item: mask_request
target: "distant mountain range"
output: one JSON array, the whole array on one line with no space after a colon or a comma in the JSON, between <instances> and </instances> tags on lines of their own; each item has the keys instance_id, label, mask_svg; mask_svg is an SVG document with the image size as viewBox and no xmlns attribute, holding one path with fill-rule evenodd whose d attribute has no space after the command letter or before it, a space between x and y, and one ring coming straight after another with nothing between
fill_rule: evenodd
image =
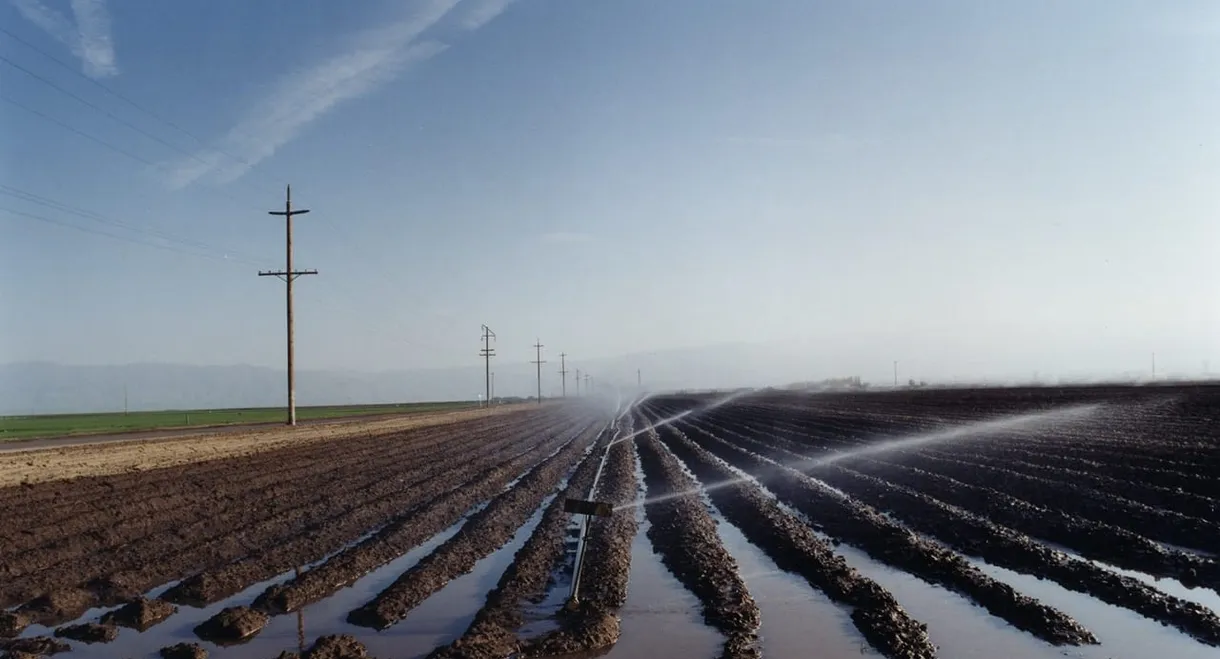
<instances>
[{"instance_id":1,"label":"distant mountain range","mask_svg":"<svg viewBox=\"0 0 1220 659\"><path fill-rule=\"evenodd\" d=\"M47 362L28 362L0 365L0 415L122 411L125 403L130 410L191 409L276 406L284 404L284 370L250 365L204 366L148 363L98 366L65 365ZM576 393L575 369L592 376L591 385L604 391L615 385L634 389L639 368L644 387L657 390L759 386L809 378L810 374L791 359L777 358L764 346L730 345L647 353L581 363L568 362L567 392ZM473 400L484 392L484 368L477 364L452 368L373 372L297 370L297 400L299 405L364 404L448 400ZM536 367L530 363L493 364L497 396L531 396L536 394ZM543 396L558 396L562 389L557 363L546 363L543 372Z\"/></svg>"}]
</instances>

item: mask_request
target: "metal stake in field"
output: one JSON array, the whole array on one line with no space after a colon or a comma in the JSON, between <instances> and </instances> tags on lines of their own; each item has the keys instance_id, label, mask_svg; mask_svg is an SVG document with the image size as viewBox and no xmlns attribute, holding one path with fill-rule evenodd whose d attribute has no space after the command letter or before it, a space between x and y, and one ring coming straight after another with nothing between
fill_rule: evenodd
<instances>
[{"instance_id":1,"label":"metal stake in field","mask_svg":"<svg viewBox=\"0 0 1220 659\"><path fill-rule=\"evenodd\" d=\"M561 369L560 371L562 384L561 391L561 396L566 399L566 376L568 372L566 369L566 353L561 353Z\"/></svg>"},{"instance_id":2,"label":"metal stake in field","mask_svg":"<svg viewBox=\"0 0 1220 659\"><path fill-rule=\"evenodd\" d=\"M536 364L537 372L537 400L540 406L542 402L541 389L541 365L547 362L541 359L541 350L544 346L540 343L540 339L536 339L536 344L532 347L536 347L536 359L532 363Z\"/></svg>"},{"instance_id":3,"label":"metal stake in field","mask_svg":"<svg viewBox=\"0 0 1220 659\"><path fill-rule=\"evenodd\" d=\"M292 224L292 216L308 213L308 209L293 210L291 200L291 190L289 185L286 190L285 211L269 211L270 215L284 216L286 221L286 269L282 271L259 271L258 276L274 276L286 282L287 365L287 402L288 408L287 425L296 425L294 363L293 281L301 275L317 275L317 270L293 271Z\"/></svg>"},{"instance_id":4,"label":"metal stake in field","mask_svg":"<svg viewBox=\"0 0 1220 659\"><path fill-rule=\"evenodd\" d=\"M482 337L484 344L484 348L480 351L479 355L485 358L485 390L487 405L490 406L491 386L490 357L494 356L494 349L490 349L490 341L496 338L495 333L485 324L481 326L482 330Z\"/></svg>"}]
</instances>

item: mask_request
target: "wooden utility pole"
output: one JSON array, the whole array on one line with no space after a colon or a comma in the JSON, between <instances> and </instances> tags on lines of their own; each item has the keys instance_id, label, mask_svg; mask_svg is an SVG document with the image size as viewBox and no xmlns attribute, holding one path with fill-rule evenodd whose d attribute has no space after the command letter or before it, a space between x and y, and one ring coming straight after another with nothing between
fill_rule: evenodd
<instances>
[{"instance_id":1,"label":"wooden utility pole","mask_svg":"<svg viewBox=\"0 0 1220 659\"><path fill-rule=\"evenodd\" d=\"M286 282L287 367L287 425L296 426L294 356L293 284L294 279L303 275L317 275L317 270L293 271L292 216L308 213L308 209L293 210L291 200L291 189L289 185L286 190L285 211L270 211L269 215L284 216L286 221L286 269L282 271L260 271L258 276L274 276Z\"/></svg>"},{"instance_id":2,"label":"wooden utility pole","mask_svg":"<svg viewBox=\"0 0 1220 659\"><path fill-rule=\"evenodd\" d=\"M642 387L641 370L637 368L637 389L641 389Z\"/></svg>"},{"instance_id":3,"label":"wooden utility pole","mask_svg":"<svg viewBox=\"0 0 1220 659\"><path fill-rule=\"evenodd\" d=\"M560 371L562 384L561 391L561 396L566 399L566 376L568 372L566 369L566 353L561 353L561 369Z\"/></svg>"},{"instance_id":4,"label":"wooden utility pole","mask_svg":"<svg viewBox=\"0 0 1220 659\"><path fill-rule=\"evenodd\" d=\"M580 397L580 382L581 380L580 369L576 369L575 372L576 394L577 397Z\"/></svg>"},{"instance_id":5,"label":"wooden utility pole","mask_svg":"<svg viewBox=\"0 0 1220 659\"><path fill-rule=\"evenodd\" d=\"M485 384L487 405L490 406L491 386L490 357L494 356L494 349L490 349L490 341L496 338L495 333L485 324L481 326L484 346L479 355L485 358Z\"/></svg>"},{"instance_id":6,"label":"wooden utility pole","mask_svg":"<svg viewBox=\"0 0 1220 659\"><path fill-rule=\"evenodd\" d=\"M897 388L898 384L898 362L896 359L893 363L893 377L894 387Z\"/></svg>"},{"instance_id":7,"label":"wooden utility pole","mask_svg":"<svg viewBox=\"0 0 1220 659\"><path fill-rule=\"evenodd\" d=\"M542 402L541 391L541 365L547 362L541 358L541 350L544 346L540 343L540 339L536 339L536 344L532 347L536 347L536 359L532 363L536 363L537 373L537 397L538 403L540 406Z\"/></svg>"}]
</instances>

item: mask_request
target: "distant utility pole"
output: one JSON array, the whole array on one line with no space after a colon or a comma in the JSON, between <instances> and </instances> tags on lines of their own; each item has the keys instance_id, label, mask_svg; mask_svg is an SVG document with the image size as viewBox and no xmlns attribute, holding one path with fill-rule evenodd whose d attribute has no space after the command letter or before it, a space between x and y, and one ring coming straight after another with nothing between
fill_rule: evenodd
<instances>
[{"instance_id":1,"label":"distant utility pole","mask_svg":"<svg viewBox=\"0 0 1220 659\"><path fill-rule=\"evenodd\" d=\"M586 395L591 395L592 392L590 383L591 377L587 372L585 375L585 383Z\"/></svg>"},{"instance_id":2,"label":"distant utility pole","mask_svg":"<svg viewBox=\"0 0 1220 659\"><path fill-rule=\"evenodd\" d=\"M898 362L896 359L893 363L893 381L895 389L898 385Z\"/></svg>"},{"instance_id":3,"label":"distant utility pole","mask_svg":"<svg viewBox=\"0 0 1220 659\"><path fill-rule=\"evenodd\" d=\"M495 333L485 324L481 326L484 346L479 355L485 358L485 393L488 406L490 406L491 386L490 357L494 356L494 349L490 348L490 341L496 337Z\"/></svg>"},{"instance_id":4,"label":"distant utility pole","mask_svg":"<svg viewBox=\"0 0 1220 659\"><path fill-rule=\"evenodd\" d=\"M536 344L532 347L536 347L536 360L531 363L536 363L537 373L537 397L538 403L540 406L542 402L541 389L541 365L547 362L541 358L541 350L544 346L540 343L540 339L536 339Z\"/></svg>"},{"instance_id":5,"label":"distant utility pole","mask_svg":"<svg viewBox=\"0 0 1220 659\"><path fill-rule=\"evenodd\" d=\"M576 396L580 398L580 384L581 380L580 369L576 369L575 372Z\"/></svg>"},{"instance_id":6,"label":"distant utility pole","mask_svg":"<svg viewBox=\"0 0 1220 659\"><path fill-rule=\"evenodd\" d=\"M292 216L308 213L308 209L293 210L291 200L291 189L289 185L286 190L285 211L270 211L269 215L284 216L286 221L286 269L282 271L259 271L258 276L274 276L286 282L287 367L287 402L288 406L287 425L296 426L294 356L293 284L294 279L303 275L317 275L317 270L293 271L292 224Z\"/></svg>"},{"instance_id":7,"label":"distant utility pole","mask_svg":"<svg viewBox=\"0 0 1220 659\"><path fill-rule=\"evenodd\" d=\"M637 389L642 388L641 370L637 368Z\"/></svg>"},{"instance_id":8,"label":"distant utility pole","mask_svg":"<svg viewBox=\"0 0 1220 659\"><path fill-rule=\"evenodd\" d=\"M568 372L566 369L566 353L561 353L561 369L559 372L561 375L562 383L561 396L566 399L566 376Z\"/></svg>"}]
</instances>

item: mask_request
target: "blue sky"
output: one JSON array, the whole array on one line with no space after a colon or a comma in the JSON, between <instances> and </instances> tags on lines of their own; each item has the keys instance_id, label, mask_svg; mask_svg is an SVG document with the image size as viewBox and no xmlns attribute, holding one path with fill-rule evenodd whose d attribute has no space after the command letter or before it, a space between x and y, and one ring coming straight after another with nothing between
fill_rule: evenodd
<instances>
[{"instance_id":1,"label":"blue sky","mask_svg":"<svg viewBox=\"0 0 1220 659\"><path fill-rule=\"evenodd\" d=\"M535 338L578 359L727 342L775 342L809 360L853 355L841 368L883 379L896 358L929 377L1144 370L1154 350L1163 370L1198 371L1205 359L1220 365L1216 180L1220 170L1220 5L1210 1L814 2L806 0L371 0L353 3L288 0L3 0L0 11L0 168L0 361L51 360L66 363L282 364L284 286L255 272L283 266L283 223L265 212L282 206L285 183L309 214L296 221L296 266L320 270L296 289L300 367L379 369L462 365L475 361L481 322L497 330L501 359L525 361Z\"/></svg>"}]
</instances>

